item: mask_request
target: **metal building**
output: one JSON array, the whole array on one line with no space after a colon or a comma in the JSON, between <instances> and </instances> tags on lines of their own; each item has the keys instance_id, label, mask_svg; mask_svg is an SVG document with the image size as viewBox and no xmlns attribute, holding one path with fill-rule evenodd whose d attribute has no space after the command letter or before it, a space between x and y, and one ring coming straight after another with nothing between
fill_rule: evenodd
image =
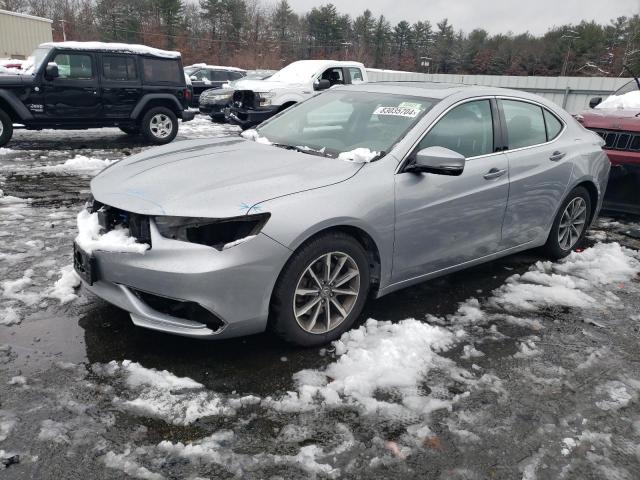
<instances>
[{"instance_id":1,"label":"metal building","mask_svg":"<svg viewBox=\"0 0 640 480\"><path fill-rule=\"evenodd\" d=\"M4 10L0 10L0 59L5 58L26 59L39 44L52 41L52 20L34 16Z\"/></svg>"}]
</instances>

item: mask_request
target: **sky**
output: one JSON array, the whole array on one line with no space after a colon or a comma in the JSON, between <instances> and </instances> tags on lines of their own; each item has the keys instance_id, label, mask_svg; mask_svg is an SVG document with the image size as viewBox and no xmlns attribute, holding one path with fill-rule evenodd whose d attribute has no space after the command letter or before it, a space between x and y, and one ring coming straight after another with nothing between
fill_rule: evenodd
<instances>
[{"instance_id":1,"label":"sky","mask_svg":"<svg viewBox=\"0 0 640 480\"><path fill-rule=\"evenodd\" d=\"M483 28L492 34L513 32L520 33L527 31L536 35L544 34L550 27L571 23L578 23L582 20L595 20L602 24L608 24L612 18L640 13L640 0L455 0L326 0L289 0L291 7L298 13L306 12L315 6L331 3L335 5L340 13L348 13L354 18L368 8L377 16L382 14L393 24L405 19L411 23L420 20L428 20L433 24L447 17L456 30L469 32L475 28Z\"/></svg>"}]
</instances>

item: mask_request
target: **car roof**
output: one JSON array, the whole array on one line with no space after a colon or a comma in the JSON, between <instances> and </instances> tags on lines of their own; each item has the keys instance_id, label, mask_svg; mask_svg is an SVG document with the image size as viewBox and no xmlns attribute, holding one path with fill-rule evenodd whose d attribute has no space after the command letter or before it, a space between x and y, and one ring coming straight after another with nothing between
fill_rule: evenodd
<instances>
[{"instance_id":1,"label":"car roof","mask_svg":"<svg viewBox=\"0 0 640 480\"><path fill-rule=\"evenodd\" d=\"M443 99L452 95L461 93L468 97L481 96L485 95L490 96L504 96L517 97L536 101L547 105L550 103L536 95L528 93L523 91L504 88L441 82L413 81L380 81L378 82L360 83L352 85L335 87L377 93L403 94L428 98Z\"/></svg>"},{"instance_id":2,"label":"car roof","mask_svg":"<svg viewBox=\"0 0 640 480\"><path fill-rule=\"evenodd\" d=\"M355 66L364 68L363 64L359 62L351 61L324 60L299 60L291 63L299 64L303 64L316 65L318 69L319 69L325 66L337 65L338 66Z\"/></svg>"},{"instance_id":3,"label":"car roof","mask_svg":"<svg viewBox=\"0 0 640 480\"><path fill-rule=\"evenodd\" d=\"M213 69L231 71L245 72L246 70L245 69L237 68L238 67L225 66L211 65L203 63L198 63L190 65L189 65L184 68L200 68Z\"/></svg>"},{"instance_id":4,"label":"car roof","mask_svg":"<svg viewBox=\"0 0 640 480\"><path fill-rule=\"evenodd\" d=\"M136 54L153 56L165 58L181 58L180 52L163 50L144 45L120 43L102 42L88 41L90 42L72 41L64 42L48 42L40 44L39 47L44 48L50 48L74 50L95 51L121 53Z\"/></svg>"}]
</instances>

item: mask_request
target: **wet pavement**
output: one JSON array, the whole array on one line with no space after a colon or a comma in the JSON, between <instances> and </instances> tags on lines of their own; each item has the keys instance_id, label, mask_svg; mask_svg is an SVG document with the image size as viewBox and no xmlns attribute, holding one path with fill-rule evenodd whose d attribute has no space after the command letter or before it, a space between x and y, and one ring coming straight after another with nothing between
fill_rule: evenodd
<instances>
[{"instance_id":1,"label":"wet pavement","mask_svg":"<svg viewBox=\"0 0 640 480\"><path fill-rule=\"evenodd\" d=\"M635 235L640 217L602 217L590 232L581 252L558 264L545 263L536 251L519 254L409 288L369 302L356 330L324 349L295 349L267 335L207 343L134 328L127 314L80 289L75 294L58 279L68 279L76 216L87 195L90 177L111 161L149 148L112 128L87 132L17 131L8 148L0 149L0 283L0 478L147 478L268 478L601 479L632 480L640 477L640 241ZM234 128L215 126L199 117L182 128L179 139L235 134Z\"/></svg>"}]
</instances>

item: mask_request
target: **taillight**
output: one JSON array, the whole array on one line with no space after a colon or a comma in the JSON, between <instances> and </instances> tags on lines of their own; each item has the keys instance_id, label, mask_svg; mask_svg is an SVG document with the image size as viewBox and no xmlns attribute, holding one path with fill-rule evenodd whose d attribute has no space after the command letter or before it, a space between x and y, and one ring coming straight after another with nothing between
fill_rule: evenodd
<instances>
[{"instance_id":1,"label":"taillight","mask_svg":"<svg viewBox=\"0 0 640 480\"><path fill-rule=\"evenodd\" d=\"M184 97L187 101L191 101L191 92L188 88L184 90L183 95L184 93Z\"/></svg>"}]
</instances>

